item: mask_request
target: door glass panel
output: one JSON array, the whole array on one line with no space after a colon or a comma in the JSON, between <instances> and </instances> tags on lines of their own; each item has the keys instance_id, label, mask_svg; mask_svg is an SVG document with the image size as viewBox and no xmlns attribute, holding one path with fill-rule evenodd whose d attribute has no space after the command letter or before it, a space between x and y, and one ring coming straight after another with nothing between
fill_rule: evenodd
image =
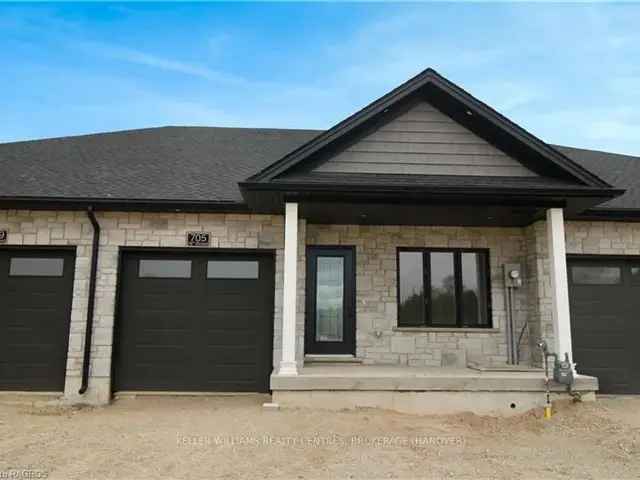
<instances>
[{"instance_id":1,"label":"door glass panel","mask_svg":"<svg viewBox=\"0 0 640 480\"><path fill-rule=\"evenodd\" d=\"M435 325L444 326L456 326L457 322L456 313L455 286L454 263L454 255L450 252L430 252L431 299L431 323Z\"/></svg>"},{"instance_id":2,"label":"door glass panel","mask_svg":"<svg viewBox=\"0 0 640 480\"><path fill-rule=\"evenodd\" d=\"M486 259L484 254L478 253L462 253L461 258L462 280L462 307L463 321L464 325L468 326L487 325L487 302L486 279Z\"/></svg>"},{"instance_id":3,"label":"door glass panel","mask_svg":"<svg viewBox=\"0 0 640 480\"><path fill-rule=\"evenodd\" d=\"M10 259L10 276L32 276L55 277L59 277L63 276L64 264L64 259L60 258L31 258L15 257Z\"/></svg>"},{"instance_id":4,"label":"door glass panel","mask_svg":"<svg viewBox=\"0 0 640 480\"><path fill-rule=\"evenodd\" d=\"M227 261L215 260L213 261L208 261L207 270L207 278L212 279L259 279L259 261Z\"/></svg>"},{"instance_id":5,"label":"door glass panel","mask_svg":"<svg viewBox=\"0 0 640 480\"><path fill-rule=\"evenodd\" d=\"M633 284L640 284L640 266L635 266L631 267L631 279Z\"/></svg>"},{"instance_id":6,"label":"door glass panel","mask_svg":"<svg viewBox=\"0 0 640 480\"><path fill-rule=\"evenodd\" d=\"M423 253L415 251L401 251L399 254L399 291L400 295L399 316L399 326L424 326L424 284L423 261Z\"/></svg>"},{"instance_id":7,"label":"door glass panel","mask_svg":"<svg viewBox=\"0 0 640 480\"><path fill-rule=\"evenodd\" d=\"M139 261L139 278L191 278L191 261L187 260L170 260L148 259Z\"/></svg>"},{"instance_id":8,"label":"door glass panel","mask_svg":"<svg viewBox=\"0 0 640 480\"><path fill-rule=\"evenodd\" d=\"M615 285L621 283L621 268L613 266L597 266L573 266L571 270L573 283L579 285Z\"/></svg>"},{"instance_id":9,"label":"door glass panel","mask_svg":"<svg viewBox=\"0 0 640 480\"><path fill-rule=\"evenodd\" d=\"M344 305L344 257L317 257L316 293L316 342L338 342L343 341Z\"/></svg>"}]
</instances>

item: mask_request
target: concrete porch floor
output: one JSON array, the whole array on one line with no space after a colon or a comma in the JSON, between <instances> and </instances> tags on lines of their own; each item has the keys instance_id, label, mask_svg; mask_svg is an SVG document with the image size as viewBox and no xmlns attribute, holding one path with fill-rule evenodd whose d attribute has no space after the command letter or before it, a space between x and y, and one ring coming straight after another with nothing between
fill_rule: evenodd
<instances>
[{"instance_id":1,"label":"concrete porch floor","mask_svg":"<svg viewBox=\"0 0 640 480\"><path fill-rule=\"evenodd\" d=\"M296 376L271 375L272 400L282 406L333 409L345 409L366 407L390 409L407 413L427 414L432 413L456 413L469 411L480 414L513 414L544 406L545 400L544 371L537 369L525 369L517 372L510 369L431 368L392 366L335 364L331 365L304 365ZM581 393L584 400L594 400L598 385L596 377L578 375L573 390ZM552 399L569 399L565 386L552 383Z\"/></svg>"},{"instance_id":2,"label":"concrete porch floor","mask_svg":"<svg viewBox=\"0 0 640 480\"><path fill-rule=\"evenodd\" d=\"M470 368L435 368L395 366L336 364L334 365L305 365L296 376L285 376L274 373L271 377L271 390L384 390L407 391L545 391L544 372L540 369L528 369L510 371L506 368L502 369L479 370ZM575 391L595 391L598 387L597 378L578 374L576 380ZM566 387L552 383L552 391L565 391Z\"/></svg>"}]
</instances>

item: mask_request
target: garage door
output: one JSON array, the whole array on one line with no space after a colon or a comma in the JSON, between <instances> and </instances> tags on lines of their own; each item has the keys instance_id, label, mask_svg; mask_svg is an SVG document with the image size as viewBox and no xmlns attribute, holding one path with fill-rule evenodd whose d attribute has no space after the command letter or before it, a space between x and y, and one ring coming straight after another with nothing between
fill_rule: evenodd
<instances>
[{"instance_id":1,"label":"garage door","mask_svg":"<svg viewBox=\"0 0 640 480\"><path fill-rule=\"evenodd\" d=\"M136 251L123 254L115 357L114 386L116 391L164 390L169 391L238 391L268 392L272 361L272 339L274 284L274 264L272 254Z\"/></svg>"},{"instance_id":2,"label":"garage door","mask_svg":"<svg viewBox=\"0 0 640 480\"><path fill-rule=\"evenodd\" d=\"M51 250L1 249L0 254L0 390L63 391L64 387L75 262L75 252L70 250Z\"/></svg>"},{"instance_id":3,"label":"garage door","mask_svg":"<svg viewBox=\"0 0 640 480\"><path fill-rule=\"evenodd\" d=\"M591 257L569 259L569 271L572 335L574 358L581 373L597 376L599 380L601 393L640 393L640 350L638 346L640 339L640 260L636 261L621 259L604 259Z\"/></svg>"}]
</instances>

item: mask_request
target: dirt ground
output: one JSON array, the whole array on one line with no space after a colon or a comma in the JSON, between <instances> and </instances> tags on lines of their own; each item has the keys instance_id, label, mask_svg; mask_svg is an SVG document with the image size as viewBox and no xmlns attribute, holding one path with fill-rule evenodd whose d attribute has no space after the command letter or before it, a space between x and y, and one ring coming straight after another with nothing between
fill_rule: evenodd
<instances>
[{"instance_id":1,"label":"dirt ground","mask_svg":"<svg viewBox=\"0 0 640 480\"><path fill-rule=\"evenodd\" d=\"M502 478L506 479L545 478L640 478L640 397L611 397L593 403L561 405L552 420L543 420L539 411L512 418L481 417L470 414L450 416L415 416L372 410L335 412L304 410L264 411L260 405L269 397L249 396L205 398L150 398L124 399L104 408L69 408L0 404L0 478L121 479L191 478L198 479L277 478L300 479L325 478Z\"/></svg>"}]
</instances>

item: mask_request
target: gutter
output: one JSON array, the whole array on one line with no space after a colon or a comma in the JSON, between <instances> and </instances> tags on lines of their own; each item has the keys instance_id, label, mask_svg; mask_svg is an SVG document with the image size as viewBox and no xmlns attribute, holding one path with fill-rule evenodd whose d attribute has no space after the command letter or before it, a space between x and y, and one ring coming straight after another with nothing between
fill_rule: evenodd
<instances>
[{"instance_id":1,"label":"gutter","mask_svg":"<svg viewBox=\"0 0 640 480\"><path fill-rule=\"evenodd\" d=\"M240 188L249 191L295 192L314 193L358 193L373 194L414 193L426 196L439 195L455 195L464 194L465 196L474 195L481 197L492 196L507 196L524 197L528 196L561 197L615 197L627 192L623 189L587 187L575 188L568 187L546 188L535 187L507 188L488 187L476 188L465 186L440 186L432 185L426 186L404 185L379 185L348 183L336 184L313 182L239 182Z\"/></svg>"},{"instance_id":2,"label":"gutter","mask_svg":"<svg viewBox=\"0 0 640 480\"><path fill-rule=\"evenodd\" d=\"M96 283L98 260L101 229L94 212L93 206L89 206L87 210L87 215L91 222L93 229L93 239L91 261L91 267L89 283L87 314L84 347L84 355L82 369L82 381L81 386L78 392L81 395L87 391L88 385L93 327L96 287Z\"/></svg>"},{"instance_id":3,"label":"gutter","mask_svg":"<svg viewBox=\"0 0 640 480\"><path fill-rule=\"evenodd\" d=\"M143 200L135 199L75 198L34 196L0 196L0 208L8 208L40 210L85 210L90 207L95 211L132 211L206 213L246 213L250 211L247 205L241 202L229 201L202 201L180 200Z\"/></svg>"}]
</instances>

